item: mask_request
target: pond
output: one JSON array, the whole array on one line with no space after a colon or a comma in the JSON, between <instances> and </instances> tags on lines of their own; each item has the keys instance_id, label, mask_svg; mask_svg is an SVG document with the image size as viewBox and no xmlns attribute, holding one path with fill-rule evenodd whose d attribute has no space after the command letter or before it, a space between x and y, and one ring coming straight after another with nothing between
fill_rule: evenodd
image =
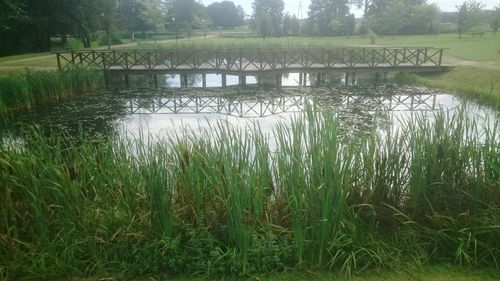
<instances>
[{"instance_id":1,"label":"pond","mask_svg":"<svg viewBox=\"0 0 500 281\"><path fill-rule=\"evenodd\" d=\"M0 127L0 133L3 143L19 141L22 137L23 127L36 126L47 132L55 128L74 136L82 133L97 136L113 134L136 138L140 136L161 137L173 134L181 134L187 127L196 130L213 127L220 119L239 127L258 125L264 133L271 132L278 122L288 122L296 115L302 113L308 104L331 110L340 117L343 132L346 136L362 132L369 132L375 129L380 130L389 126L399 126L415 115L425 114L430 117L438 110L456 111L464 105L464 101L450 93L422 87L404 86L396 84L391 79L379 74L369 73L356 75L343 73L321 74L291 73L282 75L270 74L257 77L253 76L245 77L243 86L240 77L214 74L159 75L155 77L148 75L121 76L119 75L108 77L108 89L45 105L34 109L15 112L3 118ZM496 120L498 114L486 107L467 103L467 113L482 120Z\"/></svg>"}]
</instances>

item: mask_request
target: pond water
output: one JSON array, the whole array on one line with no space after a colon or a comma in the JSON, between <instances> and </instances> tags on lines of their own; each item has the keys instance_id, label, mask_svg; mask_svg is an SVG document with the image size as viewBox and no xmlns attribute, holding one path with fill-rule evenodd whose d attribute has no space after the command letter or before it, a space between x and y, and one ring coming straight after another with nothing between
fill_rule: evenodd
<instances>
[{"instance_id":1,"label":"pond water","mask_svg":"<svg viewBox=\"0 0 500 281\"><path fill-rule=\"evenodd\" d=\"M387 127L387 125L398 126L416 114L425 114L431 117L434 111L442 109L450 111L458 110L464 102L450 93L422 87L401 86L388 81L383 82L379 75L371 74L359 75L339 74L317 75L293 73L279 76L271 75L245 78L245 85L241 85L241 78L227 75L223 86L221 75L212 74L202 75L159 75L155 78L151 76L109 77L109 89L57 102L53 102L34 109L16 112L2 118L0 126L0 134L3 144L22 140L23 128L35 126L47 131L56 128L67 132L71 135L82 133L98 136L117 133L127 137L136 137L143 136L162 137L171 134L182 134L185 128L200 129L209 128L220 120L224 120L236 126L259 125L263 132L271 132L278 122L289 122L292 117L303 112L307 104L317 105L321 108L329 108L339 115L345 135ZM497 120L497 113L489 108L469 103L466 108L469 115L482 120Z\"/></svg>"}]
</instances>

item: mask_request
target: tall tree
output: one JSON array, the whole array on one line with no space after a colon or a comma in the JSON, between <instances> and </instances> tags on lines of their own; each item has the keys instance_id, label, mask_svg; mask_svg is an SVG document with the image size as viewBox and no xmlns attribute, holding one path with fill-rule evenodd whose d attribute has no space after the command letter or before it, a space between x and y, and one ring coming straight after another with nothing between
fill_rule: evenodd
<instances>
[{"instance_id":1,"label":"tall tree","mask_svg":"<svg viewBox=\"0 0 500 281\"><path fill-rule=\"evenodd\" d=\"M471 0L463 2L460 6L457 6L458 11L457 28L457 32L461 40L463 34L467 32L473 27L477 25L481 24L480 15L481 10L484 8L484 4L482 2Z\"/></svg>"},{"instance_id":2,"label":"tall tree","mask_svg":"<svg viewBox=\"0 0 500 281\"><path fill-rule=\"evenodd\" d=\"M341 25L346 22L346 17L350 16L349 9L349 0L312 0L309 9L309 19L314 23L315 29L321 35L342 34L343 28L337 28ZM332 27L336 28L335 32Z\"/></svg>"},{"instance_id":3,"label":"tall tree","mask_svg":"<svg viewBox=\"0 0 500 281\"><path fill-rule=\"evenodd\" d=\"M225 29L229 28L233 28L241 24L241 20L238 9L232 1L224 1L222 2L215 2L207 6L207 13L209 17L216 27Z\"/></svg>"},{"instance_id":4,"label":"tall tree","mask_svg":"<svg viewBox=\"0 0 500 281\"><path fill-rule=\"evenodd\" d=\"M253 3L253 16L256 23L261 24L265 23L268 25L265 29L271 32L267 35L278 36L281 34L281 24L283 17L284 4L283 0L255 0ZM262 30L262 28L259 29Z\"/></svg>"},{"instance_id":5,"label":"tall tree","mask_svg":"<svg viewBox=\"0 0 500 281\"><path fill-rule=\"evenodd\" d=\"M131 40L134 42L135 40L135 33L138 28L139 22L140 20L139 15L139 11L140 5L138 0L117 0L117 20L119 25L130 33Z\"/></svg>"}]
</instances>

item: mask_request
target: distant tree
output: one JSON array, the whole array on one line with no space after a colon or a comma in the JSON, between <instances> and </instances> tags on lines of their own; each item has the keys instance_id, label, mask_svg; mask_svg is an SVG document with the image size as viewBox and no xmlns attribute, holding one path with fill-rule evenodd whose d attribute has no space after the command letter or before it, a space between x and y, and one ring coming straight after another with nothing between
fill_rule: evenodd
<instances>
[{"instance_id":1,"label":"distant tree","mask_svg":"<svg viewBox=\"0 0 500 281\"><path fill-rule=\"evenodd\" d=\"M240 22L238 23L241 25L243 25L245 22L245 17L246 15L244 10L242 6L240 5L238 5L237 8L238 18Z\"/></svg>"},{"instance_id":2,"label":"distant tree","mask_svg":"<svg viewBox=\"0 0 500 281\"><path fill-rule=\"evenodd\" d=\"M140 29L144 32L150 31L151 32L163 32L165 28L165 22L166 8L164 5L163 1L159 0L142 0L139 7L139 19L140 19L139 23Z\"/></svg>"},{"instance_id":3,"label":"distant tree","mask_svg":"<svg viewBox=\"0 0 500 281\"><path fill-rule=\"evenodd\" d=\"M270 33L270 24L271 20L269 16L263 16L261 17L260 18L259 27L259 31L262 38L264 39L268 37Z\"/></svg>"},{"instance_id":4,"label":"distant tree","mask_svg":"<svg viewBox=\"0 0 500 281\"><path fill-rule=\"evenodd\" d=\"M402 29L404 34L418 34L435 33L436 29L439 25L440 19L439 21L440 15L439 8L434 4L431 5L427 4L420 4L412 6L408 9L407 21L406 25Z\"/></svg>"},{"instance_id":5,"label":"distant tree","mask_svg":"<svg viewBox=\"0 0 500 281\"><path fill-rule=\"evenodd\" d=\"M210 4L207 8L207 12L208 16L214 24L217 27L225 29L230 28L234 28L234 27L242 24L242 21L240 13L238 9L232 1L224 1L222 2L217 2Z\"/></svg>"},{"instance_id":6,"label":"distant tree","mask_svg":"<svg viewBox=\"0 0 500 281\"><path fill-rule=\"evenodd\" d=\"M405 24L407 19L407 6L403 0L390 0L385 8L381 12L380 17L376 18L374 27L376 28L376 32L381 34L392 35L396 35L401 29Z\"/></svg>"},{"instance_id":7,"label":"distant tree","mask_svg":"<svg viewBox=\"0 0 500 281\"><path fill-rule=\"evenodd\" d=\"M116 0L102 0L100 7L99 16L100 22L100 26L105 33L106 37L106 42L109 48L111 44L111 37L113 37L113 33L115 32L116 24L115 20L116 16Z\"/></svg>"},{"instance_id":8,"label":"distant tree","mask_svg":"<svg viewBox=\"0 0 500 281\"><path fill-rule=\"evenodd\" d=\"M117 0L117 21L119 26L130 34L130 37L133 42L135 41L135 33L138 28L139 22L140 21L139 14L140 3L136 0Z\"/></svg>"},{"instance_id":9,"label":"distant tree","mask_svg":"<svg viewBox=\"0 0 500 281\"><path fill-rule=\"evenodd\" d=\"M284 4L283 0L255 0L253 3L253 16L255 20L259 25L264 23L267 25L265 28L267 35L279 36L281 33L281 24L283 17ZM259 30L263 30L263 28L259 26Z\"/></svg>"},{"instance_id":10,"label":"distant tree","mask_svg":"<svg viewBox=\"0 0 500 281\"><path fill-rule=\"evenodd\" d=\"M291 31L292 35L297 36L299 35L301 30L300 29L300 22L298 18L294 15L291 20Z\"/></svg>"},{"instance_id":11,"label":"distant tree","mask_svg":"<svg viewBox=\"0 0 500 281\"><path fill-rule=\"evenodd\" d=\"M291 32L291 18L289 14L286 14L283 19L283 32L282 32L284 36L289 36Z\"/></svg>"},{"instance_id":12,"label":"distant tree","mask_svg":"<svg viewBox=\"0 0 500 281\"><path fill-rule=\"evenodd\" d=\"M346 18L350 15L349 10L349 0L312 0L309 9L309 19L314 22L315 28L320 35L330 35L334 34L341 35L345 33L345 25L347 21Z\"/></svg>"},{"instance_id":13,"label":"distant tree","mask_svg":"<svg viewBox=\"0 0 500 281\"><path fill-rule=\"evenodd\" d=\"M26 10L25 11L26 6L24 1L18 0L0 0L0 32L8 30L15 28L18 24L27 20L28 18Z\"/></svg>"},{"instance_id":14,"label":"distant tree","mask_svg":"<svg viewBox=\"0 0 500 281\"><path fill-rule=\"evenodd\" d=\"M195 16L194 23L195 21L195 26L202 29L204 33L204 38L208 37L207 36L207 34L210 28L213 24L213 23L210 18L200 18L199 16Z\"/></svg>"},{"instance_id":15,"label":"distant tree","mask_svg":"<svg viewBox=\"0 0 500 281\"><path fill-rule=\"evenodd\" d=\"M490 25L493 32L493 36L496 36L496 32L497 33L500 26L500 5L498 6L497 6L493 12L492 17L490 21Z\"/></svg>"},{"instance_id":16,"label":"distant tree","mask_svg":"<svg viewBox=\"0 0 500 281\"><path fill-rule=\"evenodd\" d=\"M457 6L458 11L457 30L458 35L461 40L462 35L467 32L471 30L475 26L482 25L481 18L481 12L485 5L481 2L473 0L468 1L464 2L459 6Z\"/></svg>"}]
</instances>

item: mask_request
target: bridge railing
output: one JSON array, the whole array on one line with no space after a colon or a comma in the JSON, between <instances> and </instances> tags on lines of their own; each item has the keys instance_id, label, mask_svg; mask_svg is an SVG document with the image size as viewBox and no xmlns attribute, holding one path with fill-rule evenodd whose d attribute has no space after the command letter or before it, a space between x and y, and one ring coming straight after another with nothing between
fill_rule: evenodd
<instances>
[{"instance_id":1,"label":"bridge railing","mask_svg":"<svg viewBox=\"0 0 500 281\"><path fill-rule=\"evenodd\" d=\"M321 49L317 48L303 49L210 49L151 51L144 50L124 51L111 50L101 51L73 51L69 53L57 53L57 62L60 69L75 66L94 68L104 70L162 70L166 71L185 70L219 70L244 72L249 71L257 71L307 69L361 68L402 67L442 66L443 49L425 48L361 48Z\"/></svg>"}]
</instances>

